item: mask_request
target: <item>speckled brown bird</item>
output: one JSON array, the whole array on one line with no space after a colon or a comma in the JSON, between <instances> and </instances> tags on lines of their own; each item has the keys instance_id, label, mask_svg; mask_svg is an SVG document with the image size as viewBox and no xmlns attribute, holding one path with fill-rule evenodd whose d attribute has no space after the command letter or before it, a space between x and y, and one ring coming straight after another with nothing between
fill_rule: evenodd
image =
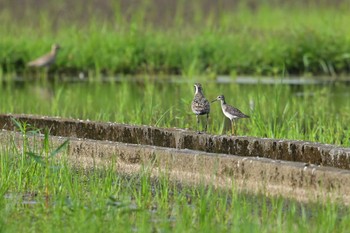
<instances>
[{"instance_id":1,"label":"speckled brown bird","mask_svg":"<svg viewBox=\"0 0 350 233\"><path fill-rule=\"evenodd\" d=\"M206 119L205 132L207 131L208 122L210 110L210 104L209 102L204 96L202 87L200 83L196 83L194 84L195 90L195 94L192 103L191 107L193 112L196 116L197 120L197 129L199 133L199 115L207 115Z\"/></svg>"},{"instance_id":2,"label":"speckled brown bird","mask_svg":"<svg viewBox=\"0 0 350 233\"><path fill-rule=\"evenodd\" d=\"M225 116L230 119L231 123L232 133L233 136L234 134L234 120L242 118L249 118L249 116L243 113L238 109L234 107L227 104L226 103L224 95L219 95L216 99L211 102L220 101L221 101L221 105L222 111Z\"/></svg>"},{"instance_id":3,"label":"speckled brown bird","mask_svg":"<svg viewBox=\"0 0 350 233\"><path fill-rule=\"evenodd\" d=\"M48 67L54 63L56 59L57 54L60 48L61 47L57 44L53 44L50 52L32 61L27 64L30 67Z\"/></svg>"}]
</instances>

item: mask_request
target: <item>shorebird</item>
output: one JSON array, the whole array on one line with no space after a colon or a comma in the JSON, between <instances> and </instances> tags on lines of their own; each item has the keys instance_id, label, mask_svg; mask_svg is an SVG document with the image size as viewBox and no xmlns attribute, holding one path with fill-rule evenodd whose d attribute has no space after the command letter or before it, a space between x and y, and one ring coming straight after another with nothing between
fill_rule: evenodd
<instances>
[{"instance_id":1,"label":"shorebird","mask_svg":"<svg viewBox=\"0 0 350 233\"><path fill-rule=\"evenodd\" d=\"M50 52L32 61L27 64L30 67L48 67L55 62L56 56L60 47L58 44L53 44Z\"/></svg>"},{"instance_id":2,"label":"shorebird","mask_svg":"<svg viewBox=\"0 0 350 233\"><path fill-rule=\"evenodd\" d=\"M249 116L243 113L238 109L234 107L227 104L226 104L224 95L219 95L216 99L211 102L220 101L221 101L221 105L222 111L225 116L230 119L231 123L232 133L233 136L234 134L234 120L242 118L249 118Z\"/></svg>"},{"instance_id":3,"label":"shorebird","mask_svg":"<svg viewBox=\"0 0 350 233\"><path fill-rule=\"evenodd\" d=\"M195 89L195 93L191 106L193 112L196 116L197 120L197 129L199 133L199 115L204 115L206 114L207 116L205 128L205 133L207 129L209 115L210 111L210 104L209 102L204 96L202 87L200 83L195 83L194 85Z\"/></svg>"}]
</instances>

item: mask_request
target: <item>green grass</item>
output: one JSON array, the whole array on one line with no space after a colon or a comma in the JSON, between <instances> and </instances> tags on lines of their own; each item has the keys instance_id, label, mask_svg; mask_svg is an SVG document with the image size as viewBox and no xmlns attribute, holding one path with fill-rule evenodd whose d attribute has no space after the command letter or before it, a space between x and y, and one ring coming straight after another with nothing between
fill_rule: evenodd
<instances>
[{"instance_id":1,"label":"green grass","mask_svg":"<svg viewBox=\"0 0 350 233\"><path fill-rule=\"evenodd\" d=\"M50 7L60 9L59 1L42 11L26 11L22 18L5 9L0 9L0 78L11 80L16 73L25 78L34 74L23 66L26 62L47 51L53 42L58 42L64 47L51 71L65 75L85 71L92 79L99 78L103 74L179 74L191 77L196 74L204 74L209 78L217 74L232 74L277 75L300 74L313 75L324 74L349 74L350 42L349 16L345 7L299 7L261 5L253 11L244 6L233 11L223 10L219 15L205 14L198 9L187 19L180 13L172 19L164 17L165 25L154 25L148 21L146 8L142 4L129 21L116 5L111 19L89 18L84 24L61 16L62 10L57 14ZM0 232L348 232L350 220L349 209L334 203L304 204L276 197L272 198L239 193L232 186L230 190L218 190L211 186L190 187L173 183L164 175L157 180L152 180L147 166L138 174L127 177L117 173L113 162L105 168L94 167L88 170L72 167L64 157L56 158L58 152L65 147L52 148L47 133L43 145L23 143L22 150L11 142L0 147ZM350 147L350 143L348 87L341 85L308 86L258 85L217 84L210 81L184 77L188 83L135 82L101 83L33 83L0 82L0 112L36 114L132 124L195 129L196 120L189 106L193 97L193 82L201 81L207 98L211 100L220 94L224 94L228 102L252 117L237 122L238 135L308 140ZM225 134L225 119L217 102L211 106L209 134ZM82 15L90 15L91 6L87 5ZM22 128L22 132L36 129ZM179 5L180 12L185 10Z\"/></svg>"},{"instance_id":2,"label":"green grass","mask_svg":"<svg viewBox=\"0 0 350 233\"><path fill-rule=\"evenodd\" d=\"M0 18L3 23L0 26L0 67L4 73L19 73L24 76L31 75L25 67L26 62L48 51L52 43L57 42L64 48L59 54L56 66L50 71L62 74L84 72L92 74L178 74L185 75L204 74L210 76L221 74L241 75L245 74L264 75L347 75L350 71L350 30L348 26L350 19L346 5L334 6L312 4L308 6L298 4L290 6L281 4L276 7L271 4L260 4L253 10L242 4L234 9L220 9L217 14L201 12L200 7L194 7L194 12L188 16L184 13L186 5L178 3L176 15L172 18L164 13L158 23L151 22L147 5L147 0L133 11L131 19L117 4L112 7L113 16L108 20L93 17L83 22L62 17L53 17L58 13L49 7L39 15L34 11L28 11L20 18L10 11L3 10ZM162 26L162 18L167 24Z\"/></svg>"},{"instance_id":3,"label":"green grass","mask_svg":"<svg viewBox=\"0 0 350 233\"><path fill-rule=\"evenodd\" d=\"M0 157L0 228L2 232L185 232L321 232L348 232L350 221L349 209L333 203L303 204L277 197L271 198L239 193L232 187L227 190L216 189L210 185L206 186L191 187L171 182L165 174L156 180L151 178L147 165L137 174L130 176L126 176L116 173L113 160L108 166L103 168L93 167L87 170L71 167L68 162L64 153L57 160L55 151L59 148L52 148L48 140L44 140L40 147L39 142L32 144L24 142L22 151L13 143L1 146ZM38 155L44 160L37 160ZM49 139L47 133L45 138Z\"/></svg>"},{"instance_id":4,"label":"green grass","mask_svg":"<svg viewBox=\"0 0 350 233\"><path fill-rule=\"evenodd\" d=\"M196 119L190 107L193 96L193 83L199 80L194 80L187 83L164 83L151 80L147 82L132 82L126 81L115 83L69 83L35 84L27 83L17 84L8 82L2 88L0 95L0 113L21 113L64 117L87 120L91 120L163 127L189 128L196 131ZM341 145L346 147L350 147L350 134L349 121L350 103L347 97L348 89L346 85L322 85L298 86L274 85L254 85L220 84L203 81L204 94L211 101L221 94L225 94L228 103L238 108L243 112L251 116L251 119L241 119L236 123L237 135L243 135L287 139L295 139ZM216 102L211 105L211 109L208 132L212 134L226 134L225 118L221 111L220 104ZM205 122L204 116L201 121ZM226 125L229 129L228 121Z\"/></svg>"}]
</instances>

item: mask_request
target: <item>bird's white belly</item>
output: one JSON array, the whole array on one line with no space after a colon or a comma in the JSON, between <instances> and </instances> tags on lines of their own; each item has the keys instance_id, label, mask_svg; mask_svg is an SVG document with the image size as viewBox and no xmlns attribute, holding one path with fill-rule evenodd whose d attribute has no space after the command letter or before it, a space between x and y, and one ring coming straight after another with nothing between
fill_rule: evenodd
<instances>
[{"instance_id":1,"label":"bird's white belly","mask_svg":"<svg viewBox=\"0 0 350 233\"><path fill-rule=\"evenodd\" d=\"M224 115L230 119L231 121L236 118L237 118L237 117L225 111L223 111Z\"/></svg>"}]
</instances>

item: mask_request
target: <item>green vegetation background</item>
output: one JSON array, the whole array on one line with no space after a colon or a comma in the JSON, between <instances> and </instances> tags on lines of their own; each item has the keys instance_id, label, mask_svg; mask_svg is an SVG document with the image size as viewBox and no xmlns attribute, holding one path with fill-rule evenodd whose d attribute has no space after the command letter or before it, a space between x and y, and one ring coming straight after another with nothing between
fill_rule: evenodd
<instances>
[{"instance_id":1,"label":"green vegetation background","mask_svg":"<svg viewBox=\"0 0 350 233\"><path fill-rule=\"evenodd\" d=\"M196 74L213 75L220 74L245 75L347 75L350 71L350 18L348 1L229 1L225 0L213 1L167 1L161 0L147 1L113 1L109 0L95 1L53 1L47 2L39 0L20 1L5 1L0 9L0 68L3 73L20 73L27 72L26 63L49 50L52 43L59 43L63 48L58 57L56 65L52 68L52 72L73 74L83 71L110 74L169 74L192 75Z\"/></svg>"}]
</instances>

